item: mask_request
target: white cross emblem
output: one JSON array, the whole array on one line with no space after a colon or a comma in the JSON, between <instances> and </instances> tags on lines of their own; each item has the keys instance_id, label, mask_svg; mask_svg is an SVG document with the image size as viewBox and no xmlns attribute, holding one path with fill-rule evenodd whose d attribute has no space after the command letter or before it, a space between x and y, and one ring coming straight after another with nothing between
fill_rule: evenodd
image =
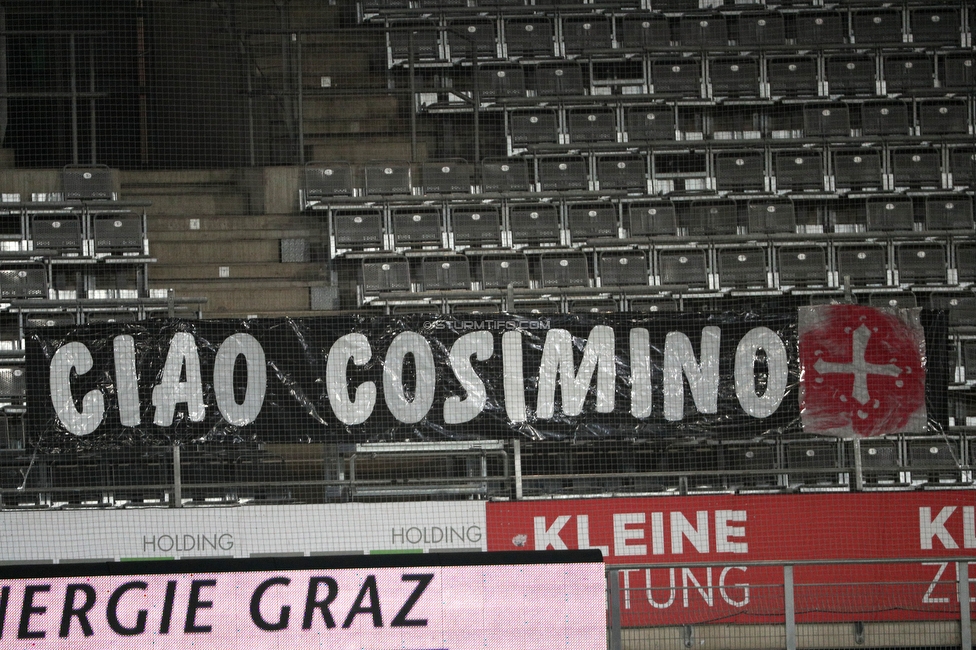
<instances>
[{"instance_id":1,"label":"white cross emblem","mask_svg":"<svg viewBox=\"0 0 976 650\"><path fill-rule=\"evenodd\" d=\"M862 405L867 403L870 399L867 383L868 375L898 376L903 371L897 365L891 364L883 365L868 363L865 358L866 350L871 334L870 330L863 324L853 332L852 347L852 359L851 363L828 362L821 358L814 363L814 370L821 375L831 373L845 373L854 375L854 385L852 396Z\"/></svg>"}]
</instances>

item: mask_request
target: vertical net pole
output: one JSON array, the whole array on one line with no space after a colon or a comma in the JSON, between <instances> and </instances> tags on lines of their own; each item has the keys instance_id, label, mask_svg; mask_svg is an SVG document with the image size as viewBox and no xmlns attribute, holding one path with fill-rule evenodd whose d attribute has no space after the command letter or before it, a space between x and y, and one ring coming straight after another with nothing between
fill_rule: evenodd
<instances>
[{"instance_id":1,"label":"vertical net pole","mask_svg":"<svg viewBox=\"0 0 976 650\"><path fill-rule=\"evenodd\" d=\"M783 569L784 579L784 613L786 633L786 646L787 650L796 650L797 646L797 633L795 617L794 582L793 565L784 565Z\"/></svg>"},{"instance_id":2,"label":"vertical net pole","mask_svg":"<svg viewBox=\"0 0 976 650\"><path fill-rule=\"evenodd\" d=\"M972 650L972 628L971 609L969 579L969 563L965 561L961 561L957 563L957 577L958 597L960 613L961 650Z\"/></svg>"},{"instance_id":3,"label":"vertical net pole","mask_svg":"<svg viewBox=\"0 0 976 650\"><path fill-rule=\"evenodd\" d=\"M619 574L619 570L612 569L607 572L608 604L608 608L610 621L609 640L609 650L620 650L622 646L621 631L620 595Z\"/></svg>"}]
</instances>

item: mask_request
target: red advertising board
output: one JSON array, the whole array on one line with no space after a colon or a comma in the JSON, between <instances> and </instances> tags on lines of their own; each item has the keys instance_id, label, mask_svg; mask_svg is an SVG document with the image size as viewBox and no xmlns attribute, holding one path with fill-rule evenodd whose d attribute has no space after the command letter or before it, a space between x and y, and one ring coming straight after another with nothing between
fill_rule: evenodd
<instances>
[{"instance_id":1,"label":"red advertising board","mask_svg":"<svg viewBox=\"0 0 976 650\"><path fill-rule=\"evenodd\" d=\"M783 621L783 569L779 566L754 566L747 563L957 557L976 558L976 493L970 490L950 491L769 495L730 495L497 502L487 503L488 550L599 548L610 565L657 565L620 571L622 623L626 626L670 625L715 622L757 623ZM797 622L958 619L955 563L935 561L906 564L797 565L794 573Z\"/></svg>"}]
</instances>

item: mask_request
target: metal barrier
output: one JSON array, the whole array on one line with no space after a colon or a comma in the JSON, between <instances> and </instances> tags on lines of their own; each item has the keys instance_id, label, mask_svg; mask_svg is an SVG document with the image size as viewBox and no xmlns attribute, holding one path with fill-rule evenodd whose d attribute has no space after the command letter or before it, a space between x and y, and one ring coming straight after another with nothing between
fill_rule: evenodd
<instances>
[{"instance_id":1,"label":"metal barrier","mask_svg":"<svg viewBox=\"0 0 976 650\"><path fill-rule=\"evenodd\" d=\"M734 562L735 566L700 563L607 565L609 650L637 650L645 648L781 648L953 647L972 650L974 594L971 566L976 555L872 560L817 560L789 562ZM654 575L669 575L668 586L650 586ZM730 572L735 571L738 581L749 575L749 583L733 582ZM716 581L715 569L721 569Z\"/></svg>"}]
</instances>

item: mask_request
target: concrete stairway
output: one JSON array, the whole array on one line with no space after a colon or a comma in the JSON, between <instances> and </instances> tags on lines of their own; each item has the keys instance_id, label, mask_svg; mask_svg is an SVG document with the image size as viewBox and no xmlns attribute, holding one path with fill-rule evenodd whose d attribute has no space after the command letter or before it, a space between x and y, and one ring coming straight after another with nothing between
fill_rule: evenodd
<instances>
[{"instance_id":1,"label":"concrete stairway","mask_svg":"<svg viewBox=\"0 0 976 650\"><path fill-rule=\"evenodd\" d=\"M320 236L318 226L311 218L297 214L271 215L249 215L250 196L242 182L242 173L235 170L201 170L173 172L121 172L122 194L128 199L145 199L154 203L148 210L150 252L158 261L148 270L151 289L174 289L177 297L200 296L208 298L203 314L209 318L257 316L304 316L330 307L331 289L326 265L314 262Z\"/></svg>"}]
</instances>

